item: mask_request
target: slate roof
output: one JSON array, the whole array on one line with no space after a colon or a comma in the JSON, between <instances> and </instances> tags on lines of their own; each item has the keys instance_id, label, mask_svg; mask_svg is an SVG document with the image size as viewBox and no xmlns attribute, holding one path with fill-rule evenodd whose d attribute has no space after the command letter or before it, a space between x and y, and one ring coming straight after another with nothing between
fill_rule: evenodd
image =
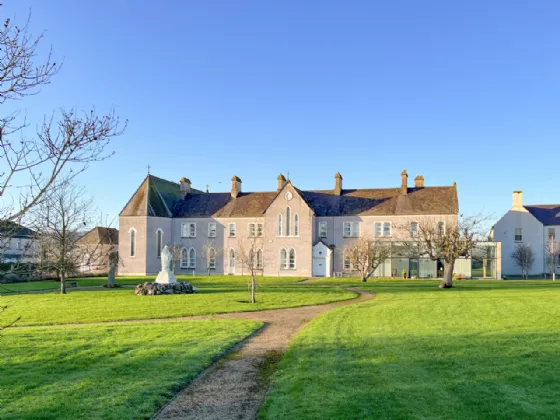
<instances>
[{"instance_id":1,"label":"slate roof","mask_svg":"<svg viewBox=\"0 0 560 420\"><path fill-rule=\"evenodd\" d=\"M114 245L118 244L118 230L114 228L110 228L97 226L88 232L80 238L79 242L84 243L91 244Z\"/></svg>"},{"instance_id":2,"label":"slate roof","mask_svg":"<svg viewBox=\"0 0 560 420\"><path fill-rule=\"evenodd\" d=\"M0 221L0 235L13 238L29 238L34 235L34 231L17 223L10 221Z\"/></svg>"},{"instance_id":3,"label":"slate roof","mask_svg":"<svg viewBox=\"0 0 560 420\"><path fill-rule=\"evenodd\" d=\"M208 193L192 189L185 199L181 198L180 188L179 184L149 175L148 176L121 212L121 216L197 217L258 217L263 215L268 207L278 195L278 191L268 192L252 192L240 193L236 198L232 198L230 192ZM399 188L377 189L343 189L341 195L336 195L333 190L302 191L294 187L314 212L316 216L351 216L443 214L458 214L458 201L456 185L443 187L409 188L407 195L402 195Z\"/></svg>"},{"instance_id":4,"label":"slate roof","mask_svg":"<svg viewBox=\"0 0 560 420\"><path fill-rule=\"evenodd\" d=\"M544 225L560 225L560 204L552 204L550 205L527 205L523 207Z\"/></svg>"}]
</instances>

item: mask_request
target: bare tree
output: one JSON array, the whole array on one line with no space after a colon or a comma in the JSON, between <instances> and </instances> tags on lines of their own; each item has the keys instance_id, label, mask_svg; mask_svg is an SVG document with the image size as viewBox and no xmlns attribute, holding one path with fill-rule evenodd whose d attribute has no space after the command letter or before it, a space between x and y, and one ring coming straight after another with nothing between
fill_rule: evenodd
<instances>
[{"instance_id":1,"label":"bare tree","mask_svg":"<svg viewBox=\"0 0 560 420\"><path fill-rule=\"evenodd\" d=\"M361 282L367 282L367 280L373 273L385 260L391 256L391 248L390 243L366 238L362 237L352 242L345 247L343 251L344 259L348 261L354 270L360 272Z\"/></svg>"},{"instance_id":2,"label":"bare tree","mask_svg":"<svg viewBox=\"0 0 560 420\"><path fill-rule=\"evenodd\" d=\"M80 244L80 239L83 235L84 228L89 225L94 217L94 210L93 200L86 198L82 195L82 190L73 184L65 180L48 193L33 210L34 229L36 230L39 250L44 255L44 259L47 269L56 272L60 280L60 290L62 294L66 293L66 286L65 282L69 275L77 272L79 265L88 257L83 254L87 252Z\"/></svg>"},{"instance_id":3,"label":"bare tree","mask_svg":"<svg viewBox=\"0 0 560 420\"><path fill-rule=\"evenodd\" d=\"M209 239L202 247L202 253L206 258L206 268L209 277L211 274L211 270L215 269L218 258L220 256L223 254L223 249L217 246L216 241Z\"/></svg>"},{"instance_id":4,"label":"bare tree","mask_svg":"<svg viewBox=\"0 0 560 420\"><path fill-rule=\"evenodd\" d=\"M529 244L525 244L519 243L516 247L512 253L511 252L511 257L514 261L521 269L522 276L526 279L528 278L528 274L535 260L534 254L532 249Z\"/></svg>"},{"instance_id":5,"label":"bare tree","mask_svg":"<svg viewBox=\"0 0 560 420\"><path fill-rule=\"evenodd\" d=\"M546 260L548 271L554 281L555 281L556 271L559 264L560 266L560 248L554 239L555 238L550 238L545 248Z\"/></svg>"},{"instance_id":6,"label":"bare tree","mask_svg":"<svg viewBox=\"0 0 560 420\"><path fill-rule=\"evenodd\" d=\"M412 258L427 257L433 261L441 261L444 267L443 277L439 288L449 288L453 287L452 281L455 262L459 257L467 258L471 257L478 241L485 237L484 232L488 232L485 226L487 218L482 216L466 216L460 215L456 222L442 222L431 218L416 223L414 230L408 225L399 226L399 230L408 232L409 237L398 245Z\"/></svg>"},{"instance_id":7,"label":"bare tree","mask_svg":"<svg viewBox=\"0 0 560 420\"><path fill-rule=\"evenodd\" d=\"M182 251L185 246L181 243L169 243L171 244L167 244L167 245L172 257L171 265L173 272L173 274L176 274L177 265L180 264Z\"/></svg>"},{"instance_id":8,"label":"bare tree","mask_svg":"<svg viewBox=\"0 0 560 420\"><path fill-rule=\"evenodd\" d=\"M237 256L243 267L246 267L251 277L250 290L250 298L252 304L256 303L256 278L260 272L262 274L264 268L263 247L263 242L261 237L252 237L238 242L237 252Z\"/></svg>"}]
</instances>

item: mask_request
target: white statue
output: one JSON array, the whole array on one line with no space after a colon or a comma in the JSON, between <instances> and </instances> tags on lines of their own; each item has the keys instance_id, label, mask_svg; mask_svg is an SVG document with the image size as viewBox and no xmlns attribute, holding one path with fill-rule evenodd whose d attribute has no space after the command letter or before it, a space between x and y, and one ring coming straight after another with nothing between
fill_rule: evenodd
<instances>
[{"instance_id":1,"label":"white statue","mask_svg":"<svg viewBox=\"0 0 560 420\"><path fill-rule=\"evenodd\" d=\"M173 258L172 254L167 245L166 244L161 252L161 270L158 275L155 281L157 283L163 284L167 284L176 283L177 281L172 269Z\"/></svg>"}]
</instances>

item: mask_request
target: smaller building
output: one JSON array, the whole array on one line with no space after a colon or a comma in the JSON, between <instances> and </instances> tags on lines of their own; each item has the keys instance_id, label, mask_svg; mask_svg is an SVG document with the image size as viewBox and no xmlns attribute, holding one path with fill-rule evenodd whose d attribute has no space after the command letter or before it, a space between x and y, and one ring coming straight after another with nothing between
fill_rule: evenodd
<instances>
[{"instance_id":1,"label":"smaller building","mask_svg":"<svg viewBox=\"0 0 560 420\"><path fill-rule=\"evenodd\" d=\"M27 263L32 262L34 255L35 232L28 228L14 222L6 221L0 223L0 263Z\"/></svg>"},{"instance_id":2,"label":"smaller building","mask_svg":"<svg viewBox=\"0 0 560 420\"><path fill-rule=\"evenodd\" d=\"M119 233L117 229L97 226L88 232L78 241L81 251L81 262L79 266L79 272L96 274L101 273L108 273L110 266L109 256L114 252L118 252L118 241Z\"/></svg>"},{"instance_id":3,"label":"smaller building","mask_svg":"<svg viewBox=\"0 0 560 420\"><path fill-rule=\"evenodd\" d=\"M503 265L503 275L521 275L521 269L511 255L518 244L525 244L531 247L535 260L529 271L529 275L541 275L549 273L547 258L550 249L556 250L560 249L557 239L557 235L560 231L560 204L528 205L523 205L523 191L513 191L512 207L494 226L492 234L493 239L502 243ZM560 267L556 267L556 274L560 273Z\"/></svg>"}]
</instances>

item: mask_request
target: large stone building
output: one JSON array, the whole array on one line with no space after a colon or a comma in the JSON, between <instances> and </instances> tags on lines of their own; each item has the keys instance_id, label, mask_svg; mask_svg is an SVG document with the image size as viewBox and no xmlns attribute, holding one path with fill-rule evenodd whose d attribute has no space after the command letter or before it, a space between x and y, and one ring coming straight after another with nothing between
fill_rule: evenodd
<instances>
[{"instance_id":1,"label":"large stone building","mask_svg":"<svg viewBox=\"0 0 560 420\"><path fill-rule=\"evenodd\" d=\"M445 230L445 224L456 222L458 217L457 186L425 187L423 176L416 177L414 186L408 187L408 174L403 170L399 187L379 189L344 189L342 176L337 172L332 190L302 191L281 175L277 177L277 190L266 192L243 192L241 179L234 175L230 191L213 193L193 189L190 179L183 178L177 183L148 175L121 212L119 222L120 275L135 275L156 274L159 270L161 248L168 243L179 249L180 259L177 265L177 273L206 273L209 267L212 272L230 274L248 274L245 266L241 263L240 248L246 246L247 242L258 243L256 257L263 274L269 276L327 276L352 271L344 259L344 247L359 237L374 237L388 241L398 241L401 236L410 232L399 233L404 225L408 229L417 229L417 223L433 223ZM402 270L415 277L437 277L439 265L434 261L403 258L396 255L378 268L375 274L381 276L401 275Z\"/></svg>"}]
</instances>

